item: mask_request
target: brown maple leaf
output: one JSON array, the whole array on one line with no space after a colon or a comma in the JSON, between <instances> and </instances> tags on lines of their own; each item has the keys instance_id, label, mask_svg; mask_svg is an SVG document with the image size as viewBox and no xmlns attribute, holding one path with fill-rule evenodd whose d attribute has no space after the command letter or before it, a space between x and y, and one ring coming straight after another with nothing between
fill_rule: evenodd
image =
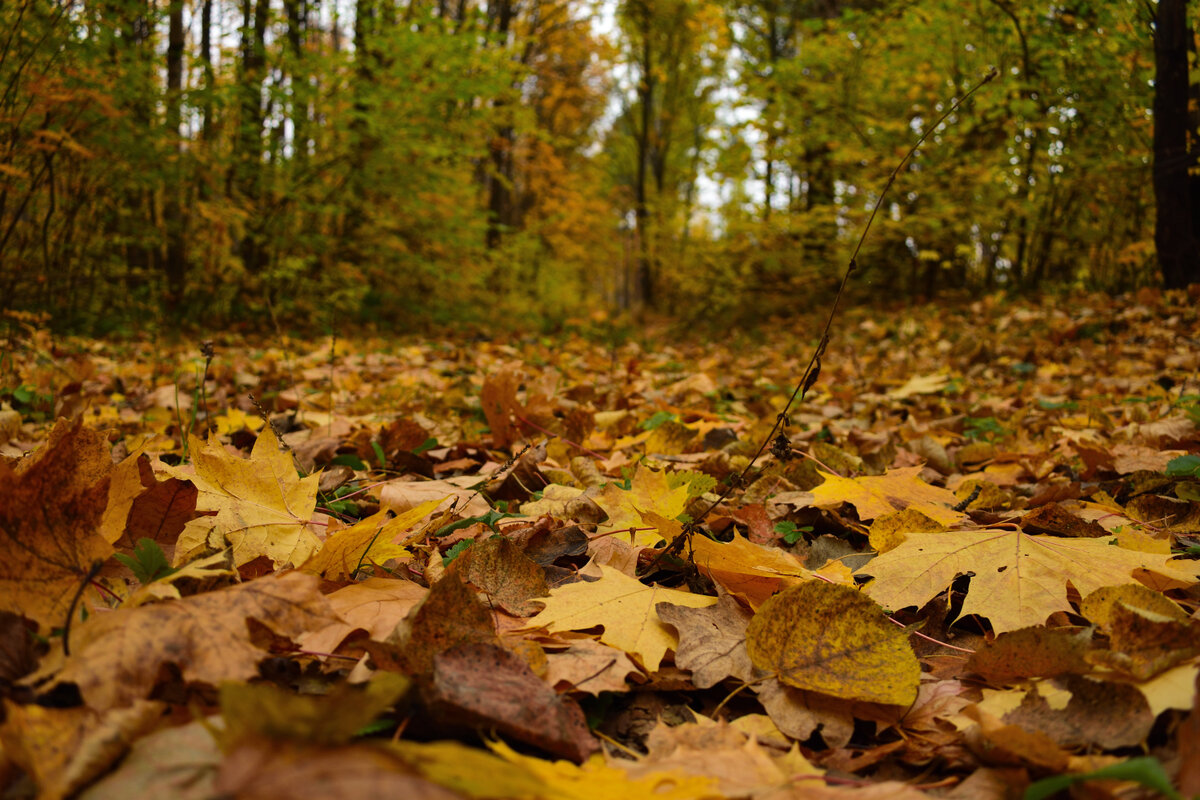
<instances>
[{"instance_id":1,"label":"brown maple leaf","mask_svg":"<svg viewBox=\"0 0 1200 800\"><path fill-rule=\"evenodd\" d=\"M289 638L339 621L326 598L318 592L318 578L294 571L179 600L93 615L72 638L72 653L57 678L76 683L88 705L99 710L126 705L149 694L156 684L161 666L177 664L185 680L215 684L223 680L245 680L257 675L257 663L268 654L253 643L247 621L254 618L275 633Z\"/></svg>"},{"instance_id":2,"label":"brown maple leaf","mask_svg":"<svg viewBox=\"0 0 1200 800\"><path fill-rule=\"evenodd\" d=\"M72 601L96 563L108 559L113 549L98 532L108 500L109 476L112 466L108 445L99 433L62 419L52 431L48 444L18 473L0 461L0 546L4 550L0 563L0 609L24 614L46 627L63 626Z\"/></svg>"}]
</instances>

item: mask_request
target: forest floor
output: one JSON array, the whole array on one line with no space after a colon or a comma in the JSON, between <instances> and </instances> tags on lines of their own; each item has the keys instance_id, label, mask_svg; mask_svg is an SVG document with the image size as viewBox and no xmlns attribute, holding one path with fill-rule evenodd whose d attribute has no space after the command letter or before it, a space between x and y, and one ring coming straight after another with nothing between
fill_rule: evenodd
<instances>
[{"instance_id":1,"label":"forest floor","mask_svg":"<svg viewBox=\"0 0 1200 800\"><path fill-rule=\"evenodd\" d=\"M1144 291L1135 296L928 304L894 314L853 308L837 319L814 386L780 418L809 363L822 320L691 342L582 324L572 333L491 341L216 337L206 345L60 338L17 321L0 355L0 779L8 797L319 797L620 798L1041 797L1085 779L1089 797L1200 795L1200 315L1194 298Z\"/></svg>"}]
</instances>

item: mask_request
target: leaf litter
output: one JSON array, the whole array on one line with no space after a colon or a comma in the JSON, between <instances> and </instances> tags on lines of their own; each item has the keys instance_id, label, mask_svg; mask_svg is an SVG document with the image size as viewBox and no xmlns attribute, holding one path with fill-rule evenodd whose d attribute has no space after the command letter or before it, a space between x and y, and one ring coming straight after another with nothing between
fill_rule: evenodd
<instances>
[{"instance_id":1,"label":"leaf litter","mask_svg":"<svg viewBox=\"0 0 1200 800\"><path fill-rule=\"evenodd\" d=\"M0 457L0 777L11 796L340 796L363 791L474 798L990 796L1113 775L1125 782L1088 784L1103 795L1139 783L1196 792L1200 544L1200 334L1195 307L1181 296L1148 293L1043 305L991 297L966 305L849 313L826 350L822 375L801 404L777 421L812 345L781 334L714 344L606 333L581 324L561 335L494 342L359 340L349 343L227 340L206 374L198 350L68 339L31 329L13 347L13 380L49 395L70 390L75 418L55 422L27 409ZM89 378L70 385L44 354L59 352ZM743 475L776 422L783 432Z\"/></svg>"}]
</instances>

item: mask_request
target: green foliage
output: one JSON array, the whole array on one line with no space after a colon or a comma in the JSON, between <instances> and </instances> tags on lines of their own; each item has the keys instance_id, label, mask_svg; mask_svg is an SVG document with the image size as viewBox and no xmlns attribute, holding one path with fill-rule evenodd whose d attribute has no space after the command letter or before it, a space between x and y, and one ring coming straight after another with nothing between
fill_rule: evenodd
<instances>
[{"instance_id":1,"label":"green foliage","mask_svg":"<svg viewBox=\"0 0 1200 800\"><path fill-rule=\"evenodd\" d=\"M773 530L782 537L787 544L793 545L800 541L813 532L813 526L798 526L793 522L787 520L775 523Z\"/></svg>"},{"instance_id":2,"label":"green foliage","mask_svg":"<svg viewBox=\"0 0 1200 800\"><path fill-rule=\"evenodd\" d=\"M1169 477L1195 477L1200 478L1200 456L1194 455L1184 455L1173 459L1168 462L1166 473Z\"/></svg>"},{"instance_id":3,"label":"green foliage","mask_svg":"<svg viewBox=\"0 0 1200 800\"><path fill-rule=\"evenodd\" d=\"M155 542L147 538L141 538L135 546L132 557L117 552L113 557L133 572L135 577L141 584L145 585L170 575L178 570L171 568L161 547Z\"/></svg>"},{"instance_id":4,"label":"green foliage","mask_svg":"<svg viewBox=\"0 0 1200 800\"><path fill-rule=\"evenodd\" d=\"M1044 800L1067 790L1072 786L1084 781L1101 780L1132 781L1154 791L1171 800L1183 800L1182 796L1175 790L1165 772L1161 763L1153 757L1137 757L1086 773L1053 776L1039 780L1027 788L1023 796L1024 800Z\"/></svg>"},{"instance_id":5,"label":"green foliage","mask_svg":"<svg viewBox=\"0 0 1200 800\"><path fill-rule=\"evenodd\" d=\"M447 566L463 552L474 544L474 539L464 539L451 546L443 557L443 566Z\"/></svg>"}]
</instances>

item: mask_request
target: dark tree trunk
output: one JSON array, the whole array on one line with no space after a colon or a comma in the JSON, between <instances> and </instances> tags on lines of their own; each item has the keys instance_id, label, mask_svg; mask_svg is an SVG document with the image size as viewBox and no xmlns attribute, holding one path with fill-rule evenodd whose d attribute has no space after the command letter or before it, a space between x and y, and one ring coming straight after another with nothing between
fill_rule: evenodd
<instances>
[{"instance_id":1,"label":"dark tree trunk","mask_svg":"<svg viewBox=\"0 0 1200 800\"><path fill-rule=\"evenodd\" d=\"M263 164L262 159L264 114L262 91L265 67L265 39L270 0L242 0L241 71L242 116L238 139L238 151L236 155L237 174L234 183L249 214L246 231L239 245L240 256L247 271L253 273L260 271L265 264L265 249L262 244L260 209Z\"/></svg>"},{"instance_id":2,"label":"dark tree trunk","mask_svg":"<svg viewBox=\"0 0 1200 800\"><path fill-rule=\"evenodd\" d=\"M174 0L169 10L168 43L166 56L167 78L166 109L166 125L168 138L174 149L174 162L169 172L173 177L165 188L164 219L167 240L164 267L166 281L165 306L169 314L175 312L182 302L185 289L185 220L180 197L184 184L181 167L183 155L181 143L183 57L185 44L185 32L183 22L183 0Z\"/></svg>"},{"instance_id":3,"label":"dark tree trunk","mask_svg":"<svg viewBox=\"0 0 1200 800\"><path fill-rule=\"evenodd\" d=\"M1159 0L1155 22L1156 72L1154 106L1154 168L1153 173L1157 212L1155 239L1164 286L1168 288L1182 288L1200 280L1200 244L1194 227L1189 168L1196 163L1195 154L1188 153L1188 42L1190 35L1186 20L1186 0Z\"/></svg>"},{"instance_id":4,"label":"dark tree trunk","mask_svg":"<svg viewBox=\"0 0 1200 800\"><path fill-rule=\"evenodd\" d=\"M488 178L488 226L486 236L486 244L489 249L497 247L501 242L504 232L518 224L513 188L514 170L513 152L515 143L515 131L512 125L502 124L497 127L489 146L489 156L491 164L491 172ZM500 0L489 7L489 27L494 26L496 34L502 42L507 43L513 17L513 3L509 0ZM503 101L496 101L498 110L504 105Z\"/></svg>"}]
</instances>

